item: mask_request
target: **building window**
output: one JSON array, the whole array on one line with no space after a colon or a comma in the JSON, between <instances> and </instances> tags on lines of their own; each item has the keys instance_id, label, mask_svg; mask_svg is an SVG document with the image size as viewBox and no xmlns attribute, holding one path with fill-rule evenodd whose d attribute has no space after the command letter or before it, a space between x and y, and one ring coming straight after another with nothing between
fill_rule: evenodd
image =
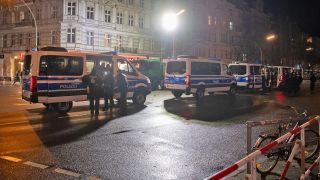
<instances>
[{"instance_id":1,"label":"building window","mask_svg":"<svg viewBox=\"0 0 320 180\"><path fill-rule=\"evenodd\" d=\"M132 6L134 4L134 0L128 0L128 4Z\"/></svg>"},{"instance_id":2,"label":"building window","mask_svg":"<svg viewBox=\"0 0 320 180\"><path fill-rule=\"evenodd\" d=\"M19 45L22 46L23 44L23 34L19 34Z\"/></svg>"},{"instance_id":3,"label":"building window","mask_svg":"<svg viewBox=\"0 0 320 180\"><path fill-rule=\"evenodd\" d=\"M212 17L210 16L208 16L208 25L211 25L212 23Z\"/></svg>"},{"instance_id":4,"label":"building window","mask_svg":"<svg viewBox=\"0 0 320 180\"><path fill-rule=\"evenodd\" d=\"M105 13L105 22L110 23L111 23L111 11L110 10L106 10Z\"/></svg>"},{"instance_id":5,"label":"building window","mask_svg":"<svg viewBox=\"0 0 320 180\"><path fill-rule=\"evenodd\" d=\"M7 35L4 35L3 38L3 47L6 48L7 47L7 43L8 39Z\"/></svg>"},{"instance_id":6,"label":"building window","mask_svg":"<svg viewBox=\"0 0 320 180\"><path fill-rule=\"evenodd\" d=\"M140 8L144 8L144 0L140 0Z\"/></svg>"},{"instance_id":7,"label":"building window","mask_svg":"<svg viewBox=\"0 0 320 180\"><path fill-rule=\"evenodd\" d=\"M21 21L22 23L25 19L25 16L24 11L20 11L19 16L20 23Z\"/></svg>"},{"instance_id":8,"label":"building window","mask_svg":"<svg viewBox=\"0 0 320 180\"><path fill-rule=\"evenodd\" d=\"M41 18L41 9L37 9L36 14L36 20L40 20Z\"/></svg>"},{"instance_id":9,"label":"building window","mask_svg":"<svg viewBox=\"0 0 320 180\"><path fill-rule=\"evenodd\" d=\"M119 3L123 3L123 0L118 0Z\"/></svg>"},{"instance_id":10,"label":"building window","mask_svg":"<svg viewBox=\"0 0 320 180\"><path fill-rule=\"evenodd\" d=\"M93 21L94 17L94 7L87 7L87 19L92 19Z\"/></svg>"},{"instance_id":11,"label":"building window","mask_svg":"<svg viewBox=\"0 0 320 180\"><path fill-rule=\"evenodd\" d=\"M156 41L152 40L151 40L150 44L151 42L150 46L151 48L150 47L151 51L155 50L155 42Z\"/></svg>"},{"instance_id":12,"label":"building window","mask_svg":"<svg viewBox=\"0 0 320 180\"><path fill-rule=\"evenodd\" d=\"M128 21L129 26L134 26L134 16L133 15L129 15L129 23Z\"/></svg>"},{"instance_id":13,"label":"building window","mask_svg":"<svg viewBox=\"0 0 320 180\"><path fill-rule=\"evenodd\" d=\"M88 31L87 32L87 45L89 45L93 46L94 44L94 32Z\"/></svg>"},{"instance_id":14,"label":"building window","mask_svg":"<svg viewBox=\"0 0 320 180\"><path fill-rule=\"evenodd\" d=\"M144 18L143 17L139 17L139 26L140 28L144 28Z\"/></svg>"},{"instance_id":15,"label":"building window","mask_svg":"<svg viewBox=\"0 0 320 180\"><path fill-rule=\"evenodd\" d=\"M111 43L111 35L106 33L104 37L104 46L106 47L110 47Z\"/></svg>"},{"instance_id":16,"label":"building window","mask_svg":"<svg viewBox=\"0 0 320 180\"><path fill-rule=\"evenodd\" d=\"M40 43L41 41L40 35L41 36L40 32L37 32L37 45L38 45L42 44Z\"/></svg>"},{"instance_id":17,"label":"building window","mask_svg":"<svg viewBox=\"0 0 320 180\"><path fill-rule=\"evenodd\" d=\"M51 10L51 18L57 18L57 7L55 6L53 6Z\"/></svg>"},{"instance_id":18,"label":"building window","mask_svg":"<svg viewBox=\"0 0 320 180\"><path fill-rule=\"evenodd\" d=\"M229 23L229 29L232 30L233 30L233 22L231 20Z\"/></svg>"},{"instance_id":19,"label":"building window","mask_svg":"<svg viewBox=\"0 0 320 180\"><path fill-rule=\"evenodd\" d=\"M143 44L144 40L145 39L140 39L139 41L138 48L142 50L143 50L144 46L144 42Z\"/></svg>"},{"instance_id":20,"label":"building window","mask_svg":"<svg viewBox=\"0 0 320 180\"><path fill-rule=\"evenodd\" d=\"M121 12L117 12L117 24L123 24L123 14Z\"/></svg>"},{"instance_id":21,"label":"building window","mask_svg":"<svg viewBox=\"0 0 320 180\"><path fill-rule=\"evenodd\" d=\"M76 2L67 2L67 15L76 15Z\"/></svg>"},{"instance_id":22,"label":"building window","mask_svg":"<svg viewBox=\"0 0 320 180\"><path fill-rule=\"evenodd\" d=\"M16 45L15 42L16 37L13 33L11 36L11 47L15 46Z\"/></svg>"},{"instance_id":23,"label":"building window","mask_svg":"<svg viewBox=\"0 0 320 180\"><path fill-rule=\"evenodd\" d=\"M68 28L67 31L67 43L75 43L75 39L76 33L75 35L76 29L74 28Z\"/></svg>"},{"instance_id":24,"label":"building window","mask_svg":"<svg viewBox=\"0 0 320 180\"><path fill-rule=\"evenodd\" d=\"M32 46L31 45L31 41L32 35L31 33L28 33L27 42L28 47Z\"/></svg>"},{"instance_id":25,"label":"building window","mask_svg":"<svg viewBox=\"0 0 320 180\"><path fill-rule=\"evenodd\" d=\"M122 47L122 36L120 35L118 35L117 40L117 47L120 48Z\"/></svg>"},{"instance_id":26,"label":"building window","mask_svg":"<svg viewBox=\"0 0 320 180\"><path fill-rule=\"evenodd\" d=\"M51 31L51 44L56 45L54 44L58 44L58 31Z\"/></svg>"}]
</instances>

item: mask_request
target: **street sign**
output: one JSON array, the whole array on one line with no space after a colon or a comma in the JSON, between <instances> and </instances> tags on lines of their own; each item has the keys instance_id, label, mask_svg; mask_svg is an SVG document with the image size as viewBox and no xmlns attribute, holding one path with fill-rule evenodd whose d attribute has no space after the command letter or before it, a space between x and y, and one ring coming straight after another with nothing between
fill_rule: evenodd
<instances>
[{"instance_id":1,"label":"street sign","mask_svg":"<svg viewBox=\"0 0 320 180\"><path fill-rule=\"evenodd\" d=\"M4 54L0 54L0 59L4 59Z\"/></svg>"}]
</instances>

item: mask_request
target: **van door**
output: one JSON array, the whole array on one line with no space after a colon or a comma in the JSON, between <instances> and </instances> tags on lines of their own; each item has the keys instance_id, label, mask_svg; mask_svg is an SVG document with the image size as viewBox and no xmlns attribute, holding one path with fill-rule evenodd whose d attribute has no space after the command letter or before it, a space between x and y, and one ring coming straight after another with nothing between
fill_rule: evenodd
<instances>
[{"instance_id":1,"label":"van door","mask_svg":"<svg viewBox=\"0 0 320 180\"><path fill-rule=\"evenodd\" d=\"M256 89L256 88L260 89L258 88L262 88L262 81L261 70L261 66L257 66L251 65L250 68L250 73L251 77L248 79L253 79L249 82L251 83L249 87L252 85L252 88Z\"/></svg>"},{"instance_id":2,"label":"van door","mask_svg":"<svg viewBox=\"0 0 320 180\"><path fill-rule=\"evenodd\" d=\"M23 69L22 76L22 98L28 101L32 100L30 99L31 95L30 88L31 70L31 64L32 56L30 55L26 55L24 59Z\"/></svg>"},{"instance_id":3,"label":"van door","mask_svg":"<svg viewBox=\"0 0 320 180\"><path fill-rule=\"evenodd\" d=\"M140 83L138 76L139 75L127 60L123 59L117 59L117 63L118 69L122 70L122 71L127 77L128 85L128 89L127 98L132 98L134 93L135 87L138 83Z\"/></svg>"}]
</instances>

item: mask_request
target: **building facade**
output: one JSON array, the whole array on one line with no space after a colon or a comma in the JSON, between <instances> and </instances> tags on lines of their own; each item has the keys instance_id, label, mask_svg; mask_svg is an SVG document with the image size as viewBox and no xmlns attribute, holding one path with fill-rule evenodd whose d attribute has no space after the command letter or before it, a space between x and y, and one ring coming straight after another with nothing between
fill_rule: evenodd
<instances>
[{"instance_id":1,"label":"building facade","mask_svg":"<svg viewBox=\"0 0 320 180\"><path fill-rule=\"evenodd\" d=\"M53 1L49 0L37 0L33 1L26 1L34 15L37 25L37 35L32 15L26 6L20 2L15 3L11 6L0 6L0 54L4 54L4 59L0 60L0 78L13 78L16 71L21 70L22 63L21 59L25 50L30 50L36 46L36 40L39 48L49 46L65 47L69 50L80 51L92 51L96 52L117 51L119 54L128 55L159 56L160 50L160 44L158 39L152 36L151 19L152 11L151 0L57 0Z\"/></svg>"}]
</instances>

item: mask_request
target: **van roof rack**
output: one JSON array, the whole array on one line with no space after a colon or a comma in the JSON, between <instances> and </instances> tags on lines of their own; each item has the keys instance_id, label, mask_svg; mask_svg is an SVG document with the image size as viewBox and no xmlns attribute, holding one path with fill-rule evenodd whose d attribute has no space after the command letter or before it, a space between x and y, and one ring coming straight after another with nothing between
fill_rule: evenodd
<instances>
[{"instance_id":1,"label":"van roof rack","mask_svg":"<svg viewBox=\"0 0 320 180\"><path fill-rule=\"evenodd\" d=\"M44 47L39 50L42 51L56 51L63 52L67 52L69 51L65 48L61 47L55 47L47 46L49 47Z\"/></svg>"}]
</instances>

